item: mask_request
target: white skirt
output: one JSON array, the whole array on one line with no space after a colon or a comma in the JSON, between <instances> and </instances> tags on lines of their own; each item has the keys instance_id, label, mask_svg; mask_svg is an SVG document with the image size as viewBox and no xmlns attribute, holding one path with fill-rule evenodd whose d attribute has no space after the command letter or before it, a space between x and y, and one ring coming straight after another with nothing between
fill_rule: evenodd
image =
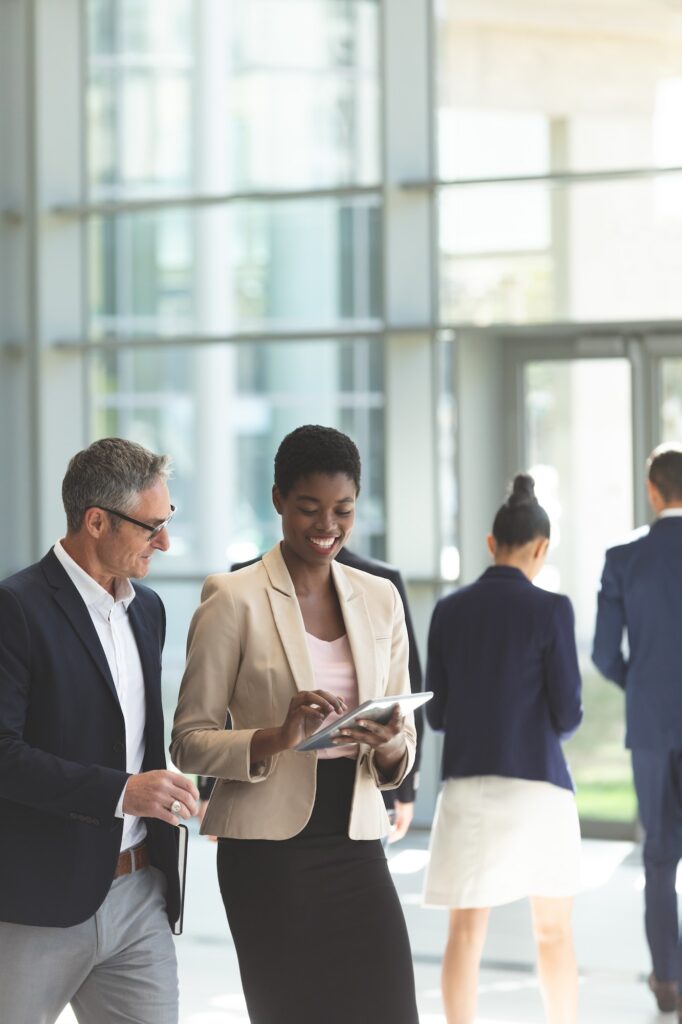
<instances>
[{"instance_id":1,"label":"white skirt","mask_svg":"<svg viewBox=\"0 0 682 1024\"><path fill-rule=\"evenodd\" d=\"M546 782L494 776L476 776L446 780L438 798L430 846L430 858L425 877L424 900L425 905L458 908L492 907L528 896L560 898L574 895L580 888L580 828L574 794L570 791Z\"/></svg>"}]
</instances>

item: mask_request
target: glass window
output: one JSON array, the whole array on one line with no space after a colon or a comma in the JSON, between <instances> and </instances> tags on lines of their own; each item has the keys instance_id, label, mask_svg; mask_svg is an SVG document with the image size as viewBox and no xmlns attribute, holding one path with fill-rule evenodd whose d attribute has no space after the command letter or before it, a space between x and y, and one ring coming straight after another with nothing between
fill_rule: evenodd
<instances>
[{"instance_id":1,"label":"glass window","mask_svg":"<svg viewBox=\"0 0 682 1024\"><path fill-rule=\"evenodd\" d=\"M234 561L246 560L271 547L280 536L278 519L271 503L274 453L285 434L303 423L323 423L345 431L357 442L363 462L363 483L353 544L358 551L384 557L384 401L379 342L317 341L301 342L252 342L245 344L162 347L103 352L92 356L93 436L119 435L172 455L175 471L170 490L179 511L173 523L171 549L156 571L205 573L225 569Z\"/></svg>"},{"instance_id":2,"label":"glass window","mask_svg":"<svg viewBox=\"0 0 682 1024\"><path fill-rule=\"evenodd\" d=\"M323 199L289 202L243 203L191 211L181 209L129 213L91 219L89 233L91 335L95 337L159 334L222 334L241 330L294 329L309 325L337 327L341 321L378 319L381 311L381 224L378 203L372 197L349 200Z\"/></svg>"},{"instance_id":3,"label":"glass window","mask_svg":"<svg viewBox=\"0 0 682 1024\"><path fill-rule=\"evenodd\" d=\"M375 183L379 176L378 22L379 6L376 0L328 0L324 4L303 0L235 0L227 26L225 73L217 106L221 101L230 126L222 144L223 173L212 176L216 187L249 188L325 186L346 183Z\"/></svg>"},{"instance_id":4,"label":"glass window","mask_svg":"<svg viewBox=\"0 0 682 1024\"><path fill-rule=\"evenodd\" d=\"M89 0L90 43L88 84L90 187L92 198L190 192L222 193L238 190L297 188L374 183L379 179L378 10L377 0L324 0L230 0L229 4L205 4L190 0Z\"/></svg>"},{"instance_id":5,"label":"glass window","mask_svg":"<svg viewBox=\"0 0 682 1024\"><path fill-rule=\"evenodd\" d=\"M585 721L566 749L576 783L579 809L582 817L634 821L635 801L631 783L629 759L624 749L624 711L622 691L599 676L590 659L596 612L596 597L606 548L622 540L632 528L631 364L625 359L579 359L568 361L536 361L525 365L525 430L528 467L535 480L538 497L550 516L552 532L549 556L537 582L548 589L567 593L573 602L584 689Z\"/></svg>"},{"instance_id":6,"label":"glass window","mask_svg":"<svg viewBox=\"0 0 682 1024\"><path fill-rule=\"evenodd\" d=\"M180 58L186 55L191 36L194 0L88 0L88 20L90 53L97 58L118 55L124 58L143 58L153 53L156 62Z\"/></svg>"},{"instance_id":7,"label":"glass window","mask_svg":"<svg viewBox=\"0 0 682 1024\"><path fill-rule=\"evenodd\" d=\"M438 5L438 175L444 180L673 167L682 165L682 14L664 0L636 0L624 6L605 0L567 5L559 0L514 6L499 0L477 6L464 0L442 0ZM557 320L624 320L680 318L682 304L673 269L682 259L682 174L626 179L610 179L570 185L492 183L444 187L440 192L441 318L446 321L524 323Z\"/></svg>"},{"instance_id":8,"label":"glass window","mask_svg":"<svg viewBox=\"0 0 682 1024\"><path fill-rule=\"evenodd\" d=\"M437 3L439 172L440 177L480 177L548 172L682 165L682 138L678 129L682 112L682 13L666 0L631 0L626 4L602 0L581 0L567 5L563 0L545 0L541 3L510 4L504 0L490 0L484 4L463 0L441 0Z\"/></svg>"},{"instance_id":9,"label":"glass window","mask_svg":"<svg viewBox=\"0 0 682 1024\"><path fill-rule=\"evenodd\" d=\"M459 509L456 466L458 433L457 410L455 395L455 347L457 343L451 332L441 332L435 345L436 377L438 384L436 422L437 442L440 545L440 574L447 581L457 581L460 575L460 560L458 523Z\"/></svg>"},{"instance_id":10,"label":"glass window","mask_svg":"<svg viewBox=\"0 0 682 1024\"><path fill-rule=\"evenodd\" d=\"M682 261L682 175L646 179L590 182L569 185L533 183L444 187L440 192L441 316L445 322L522 323L568 320L576 321L672 319L682 317L682 296L677 281L677 268Z\"/></svg>"},{"instance_id":11,"label":"glass window","mask_svg":"<svg viewBox=\"0 0 682 1024\"><path fill-rule=\"evenodd\" d=\"M662 393L661 414L661 441L682 443L682 357L666 358L661 361L661 389Z\"/></svg>"},{"instance_id":12,"label":"glass window","mask_svg":"<svg viewBox=\"0 0 682 1024\"><path fill-rule=\"evenodd\" d=\"M470 179L508 175L533 175L546 174L550 168L550 141L549 122L542 114L531 112L441 107L438 112L438 164L439 176L444 179Z\"/></svg>"},{"instance_id":13,"label":"glass window","mask_svg":"<svg viewBox=\"0 0 682 1024\"><path fill-rule=\"evenodd\" d=\"M364 339L206 344L203 338L235 333L334 330L341 324L372 328L382 315L382 284L379 99L379 3L367 0L88 0L86 153L88 198L92 202L201 197L257 190L306 190L376 184L377 192L359 196L154 206L92 216L87 219L87 335L96 339L160 337L160 343L89 353L92 436L121 435L173 456L175 471L170 490L178 509L169 552L153 567L169 602L169 645L165 660L166 687L177 688L188 621L199 597L193 585L176 583L172 577L219 571L268 549L280 535L270 496L274 453L284 434L302 423L317 422L339 427L355 438L363 458L363 486L353 543L357 551L384 556L384 381L382 344Z\"/></svg>"},{"instance_id":14,"label":"glass window","mask_svg":"<svg viewBox=\"0 0 682 1024\"><path fill-rule=\"evenodd\" d=\"M174 193L191 187L194 176L193 116L196 84L196 43L193 0L88 0L89 52L87 97L89 188L91 200Z\"/></svg>"}]
</instances>

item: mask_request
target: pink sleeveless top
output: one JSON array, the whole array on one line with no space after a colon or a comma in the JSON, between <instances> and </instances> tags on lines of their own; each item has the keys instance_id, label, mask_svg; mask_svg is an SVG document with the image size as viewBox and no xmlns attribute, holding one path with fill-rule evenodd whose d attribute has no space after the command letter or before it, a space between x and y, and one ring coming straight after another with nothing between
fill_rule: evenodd
<instances>
[{"instance_id":1,"label":"pink sleeveless top","mask_svg":"<svg viewBox=\"0 0 682 1024\"><path fill-rule=\"evenodd\" d=\"M306 632L306 639L311 660L316 689L326 690L335 695L344 699L348 710L354 709L359 704L357 681L353 659L347 635L342 636L333 641L324 641ZM319 758L329 758L344 757L357 758L357 743L317 751ZM331 712L325 719L320 728L326 727L341 716Z\"/></svg>"}]
</instances>

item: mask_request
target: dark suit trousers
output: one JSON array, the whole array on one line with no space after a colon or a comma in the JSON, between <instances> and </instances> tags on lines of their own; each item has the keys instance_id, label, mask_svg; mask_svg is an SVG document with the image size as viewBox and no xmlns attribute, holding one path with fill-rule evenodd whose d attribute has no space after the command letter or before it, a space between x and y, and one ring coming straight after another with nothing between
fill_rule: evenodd
<instances>
[{"instance_id":1,"label":"dark suit trousers","mask_svg":"<svg viewBox=\"0 0 682 1024\"><path fill-rule=\"evenodd\" d=\"M662 751L632 750L633 775L639 804L640 819L645 832L643 854L645 873L645 927L655 975L659 981L678 981L682 990L682 948L677 907L676 876L678 863L682 856L682 750Z\"/></svg>"}]
</instances>

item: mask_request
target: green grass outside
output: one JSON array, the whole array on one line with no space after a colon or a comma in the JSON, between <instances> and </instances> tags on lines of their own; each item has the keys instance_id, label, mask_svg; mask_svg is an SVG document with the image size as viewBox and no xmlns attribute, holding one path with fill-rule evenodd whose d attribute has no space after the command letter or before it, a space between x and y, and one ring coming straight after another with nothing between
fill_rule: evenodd
<instances>
[{"instance_id":1,"label":"green grass outside","mask_svg":"<svg viewBox=\"0 0 682 1024\"><path fill-rule=\"evenodd\" d=\"M583 819L592 819L622 822L632 822L637 814L637 806L634 792L631 785L624 783L620 784L616 783L600 785L596 784L584 784L579 787L576 795L579 815Z\"/></svg>"},{"instance_id":2,"label":"green grass outside","mask_svg":"<svg viewBox=\"0 0 682 1024\"><path fill-rule=\"evenodd\" d=\"M575 781L578 808L581 817L631 823L636 818L637 806L632 782L629 752L624 749L624 696L616 686L605 681L590 664L582 664L584 719L578 732L565 746L565 752Z\"/></svg>"}]
</instances>

